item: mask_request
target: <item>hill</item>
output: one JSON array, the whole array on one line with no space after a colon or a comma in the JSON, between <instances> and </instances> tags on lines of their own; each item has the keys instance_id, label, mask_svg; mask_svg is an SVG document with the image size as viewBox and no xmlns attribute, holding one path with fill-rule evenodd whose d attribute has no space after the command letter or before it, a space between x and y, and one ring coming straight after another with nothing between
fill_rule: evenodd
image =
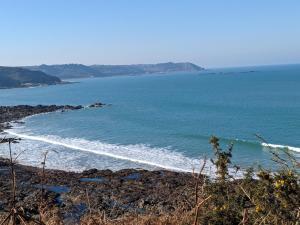
<instances>
[{"instance_id":1,"label":"hill","mask_svg":"<svg viewBox=\"0 0 300 225\"><path fill-rule=\"evenodd\" d=\"M23 68L29 69L35 71L41 71L47 74L53 75L58 77L62 79L67 78L75 78L94 77L98 75L99 75L98 71L88 66L80 64L70 64L52 65L48 65L42 64L44 65L36 66L28 66Z\"/></svg>"},{"instance_id":2,"label":"hill","mask_svg":"<svg viewBox=\"0 0 300 225\"><path fill-rule=\"evenodd\" d=\"M122 65L96 65L88 66L80 64L73 64L51 65L29 66L24 68L36 71L41 71L48 74L56 76L60 78L73 78L96 77L116 76L121 75L140 75L154 73L184 72L195 72L203 70L203 68L191 63L176 63L168 62L170 63L148 64Z\"/></svg>"},{"instance_id":3,"label":"hill","mask_svg":"<svg viewBox=\"0 0 300 225\"><path fill-rule=\"evenodd\" d=\"M57 77L48 75L43 72L39 71L34 71L22 68L16 67L2 67L1 65L0 70L0 88L5 88L26 87L32 86L47 85L52 85L61 83L61 80Z\"/></svg>"}]
</instances>

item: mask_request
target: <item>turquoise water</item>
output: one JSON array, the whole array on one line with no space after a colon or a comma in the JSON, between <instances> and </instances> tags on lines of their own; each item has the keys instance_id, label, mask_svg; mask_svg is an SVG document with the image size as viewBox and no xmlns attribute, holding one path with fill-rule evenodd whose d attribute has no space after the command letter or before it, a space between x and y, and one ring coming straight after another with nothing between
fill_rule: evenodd
<instances>
[{"instance_id":1,"label":"turquoise water","mask_svg":"<svg viewBox=\"0 0 300 225\"><path fill-rule=\"evenodd\" d=\"M21 89L0 90L0 105L33 104L79 104L86 105L98 101L111 104L103 108L82 110L63 113L59 112L35 116L25 119L26 123L15 127L10 133L25 138L22 142L14 147L16 152L28 149L19 159L24 163L39 166L43 151L54 149L58 152L49 154L48 167L72 170L81 170L95 167L101 169L118 169L132 167L137 167L150 169L159 167L189 171L198 166L201 158L213 156L208 140L213 134L221 138L223 146L234 142L234 163L243 167L259 164L269 167L273 166L268 149L253 134L260 134L274 147L282 148L287 145L292 153L299 158L300 146L300 65L278 66L239 68L207 70L200 73L187 74L181 73L174 74L100 78L76 80L75 84ZM7 155L6 150L1 146L0 155Z\"/></svg>"}]
</instances>

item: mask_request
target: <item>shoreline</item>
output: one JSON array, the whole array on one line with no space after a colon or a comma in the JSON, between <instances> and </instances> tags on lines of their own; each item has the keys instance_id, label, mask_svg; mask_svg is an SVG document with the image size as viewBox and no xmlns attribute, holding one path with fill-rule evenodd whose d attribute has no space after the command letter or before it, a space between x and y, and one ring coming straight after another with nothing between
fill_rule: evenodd
<instances>
[{"instance_id":1,"label":"shoreline","mask_svg":"<svg viewBox=\"0 0 300 225\"><path fill-rule=\"evenodd\" d=\"M61 110L63 111L70 110L76 110L83 109L84 107L80 105L76 106L66 105L48 105L50 106L42 105L31 106L29 105L19 105L15 106L0 106L0 133L1 133L6 129L12 128L11 127L10 123L13 122L20 122L20 120L26 118L26 117L35 115L45 113L53 112Z\"/></svg>"},{"instance_id":2,"label":"shoreline","mask_svg":"<svg viewBox=\"0 0 300 225\"><path fill-rule=\"evenodd\" d=\"M88 108L97 108L105 106L112 106L109 104L105 104L100 102L96 102L87 106L78 105L76 106L68 105L40 105L32 106L28 105L6 106L0 106L0 134L5 133L9 135L9 136L18 137L22 139L30 139L35 137L23 137L26 135L22 135L11 133L7 130L13 128L13 123L17 124L21 124L25 123L23 119L42 114L49 113L57 112L61 111L62 112L70 110L78 110ZM162 165L141 160L133 160L127 157L110 154L109 152L102 152L101 155L110 157L116 159L124 160L136 163L144 164L148 166L152 166L156 168L156 169L160 169L179 172L186 173L192 173L193 167L192 165L190 170L167 166ZM65 146L63 147L78 149L82 151L87 151L79 147L70 146L67 144L57 142L56 145ZM77 171L79 170L72 170L70 172L80 172L83 170ZM48 141L42 140L46 143ZM32 166L27 164L23 165ZM55 167L51 169L56 169Z\"/></svg>"},{"instance_id":3,"label":"shoreline","mask_svg":"<svg viewBox=\"0 0 300 225\"><path fill-rule=\"evenodd\" d=\"M247 210L253 222L268 216L271 210L275 210L272 215L277 219L277 211L287 214L294 222L299 218L297 198L300 196L297 171L288 170L280 171L274 173L263 171L256 173L252 171L240 178L233 178L229 174L223 178L219 174L230 172L228 166L230 162L226 164L226 168L217 170L218 179L212 180L203 173L204 164L199 173L190 173L178 172L161 169L152 171L143 169L123 169L118 171L91 169L80 172L75 172L51 169L47 169L47 161L41 162L40 166L26 166L14 162L14 158L19 156L13 156L13 164L10 160L0 157L0 221L4 221L12 210L19 210L25 220L29 222L34 221L44 221L48 224L82 225L95 224L146 224L197 224L201 221L211 221L217 224L229 221L233 224L239 224L248 216L242 213ZM73 110L82 109L82 106L26 106L0 107L0 120L3 127L9 127L9 122L16 121L28 116L60 110ZM281 183L286 183L293 188L291 193L288 189L283 192L291 196L287 205L276 207L283 200L277 196ZM220 151L216 156L218 161L223 158L225 151ZM256 196L257 200L254 204L248 193ZM267 210L261 211L256 209L266 204ZM101 107L102 103L96 103L88 107ZM215 146L219 145L219 139L215 137ZM271 200L265 199L266 195L271 196ZM285 222L290 220L279 217ZM7 152L10 148L6 143ZM276 205L272 206L275 200Z\"/></svg>"},{"instance_id":4,"label":"shoreline","mask_svg":"<svg viewBox=\"0 0 300 225\"><path fill-rule=\"evenodd\" d=\"M115 219L125 215L134 215L138 214L147 215L154 214L159 215L173 212L179 208L183 210L191 210L191 205L188 201L192 201L194 183L194 176L190 173L178 172L161 169L152 171L141 169L124 169L116 171L92 169L81 172L76 172L51 169L45 169L45 177L42 176L42 169L38 167L28 166L20 164L16 164L17 197L20 204L26 206L25 211L33 218L38 216L38 209L41 190L41 183L43 178L46 201L50 211L59 209L60 219L66 224L78 224L81 218L87 215L90 210L94 210L101 209L110 219ZM11 122L23 123L21 120L29 116L63 110L79 110L85 108L82 106L72 106L68 105L60 106L55 105L47 106L38 105L36 106L21 105L17 106L0 106L0 134L6 129L11 129ZM0 157L0 216L9 209L11 199L10 180L10 167L9 160ZM96 103L88 107L100 107L104 104ZM85 199L88 191L90 199Z\"/></svg>"},{"instance_id":5,"label":"shoreline","mask_svg":"<svg viewBox=\"0 0 300 225\"><path fill-rule=\"evenodd\" d=\"M23 121L23 119L42 114L58 112L64 112L70 110L79 110L89 108L96 108L106 106L110 106L110 104L105 104L100 102L96 102L86 106L79 105L75 106L71 105L40 105L32 106L28 105L6 106L0 106L0 134L5 133L12 137L16 137L21 139L38 140L40 141L39 137L36 138L18 134L11 133L6 130L13 128L13 123L20 124L26 123ZM197 169L196 165L191 165L191 169L183 169L174 167L166 166L154 163L150 163L147 161L138 160L134 160L121 156L117 156L106 152L102 152L101 155L110 157L115 159L124 160L128 161L142 164L154 167L154 169L145 168L141 167L129 167L124 169L140 169L140 168L151 171L161 170L172 171L182 173L192 174L194 169ZM69 148L78 149L76 150L86 151L86 149L78 147L71 146L67 144L56 142L55 145L63 146ZM203 171L203 175L214 178L211 168L205 167ZM79 170L71 170L54 167L50 170L62 170L66 172L83 172L85 169ZM230 174L235 176L237 178L242 177L242 173L235 173L233 168L229 168ZM36 167L36 165L29 164L25 163L21 163L22 165L27 166L31 166ZM92 169L103 170L95 167L87 168L88 169ZM120 168L116 170L113 169L111 170L116 172L124 168ZM49 142L43 140L41 141L49 143L53 145L53 141ZM201 166L201 162L199 166Z\"/></svg>"},{"instance_id":6,"label":"shoreline","mask_svg":"<svg viewBox=\"0 0 300 225\"><path fill-rule=\"evenodd\" d=\"M75 83L79 83L78 82L74 82L63 80L59 83L51 84L33 84L20 86L8 87L0 87L0 90L17 89L26 88L31 88L46 87L60 85L66 85Z\"/></svg>"}]
</instances>

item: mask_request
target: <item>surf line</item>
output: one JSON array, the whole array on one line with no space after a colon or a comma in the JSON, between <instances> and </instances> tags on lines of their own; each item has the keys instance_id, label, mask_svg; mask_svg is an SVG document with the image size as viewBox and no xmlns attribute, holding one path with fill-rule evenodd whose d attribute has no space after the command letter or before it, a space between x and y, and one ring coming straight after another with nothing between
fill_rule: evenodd
<instances>
[{"instance_id":1,"label":"surf line","mask_svg":"<svg viewBox=\"0 0 300 225\"><path fill-rule=\"evenodd\" d=\"M19 137L25 139L30 140L39 141L51 144L73 149L82 151L89 152L100 155L108 156L109 157L133 162L138 163L144 164L161 168L174 171L185 172L189 173L194 172L191 170L183 169L171 166L162 165L157 163L151 162L144 160L135 159L124 156L116 155L111 153L89 149L78 146L57 141L38 136L32 136L23 134L19 134L11 131L10 130L6 130L5 132L11 135Z\"/></svg>"},{"instance_id":2,"label":"surf line","mask_svg":"<svg viewBox=\"0 0 300 225\"><path fill-rule=\"evenodd\" d=\"M300 152L300 148L289 146L274 144L265 143L261 143L262 146L264 147L268 147L276 149L287 149L291 151Z\"/></svg>"}]
</instances>

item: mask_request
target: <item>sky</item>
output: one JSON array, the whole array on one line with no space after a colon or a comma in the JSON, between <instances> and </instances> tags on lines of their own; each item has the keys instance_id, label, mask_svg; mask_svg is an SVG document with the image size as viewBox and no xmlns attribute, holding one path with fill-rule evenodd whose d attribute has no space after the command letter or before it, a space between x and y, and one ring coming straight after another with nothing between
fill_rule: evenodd
<instances>
[{"instance_id":1,"label":"sky","mask_svg":"<svg viewBox=\"0 0 300 225\"><path fill-rule=\"evenodd\" d=\"M16 66L48 64L80 63L89 65L94 64L127 64L172 62L191 62L207 68L240 66L300 63L300 0L149 0L0 0L0 66Z\"/></svg>"}]
</instances>

